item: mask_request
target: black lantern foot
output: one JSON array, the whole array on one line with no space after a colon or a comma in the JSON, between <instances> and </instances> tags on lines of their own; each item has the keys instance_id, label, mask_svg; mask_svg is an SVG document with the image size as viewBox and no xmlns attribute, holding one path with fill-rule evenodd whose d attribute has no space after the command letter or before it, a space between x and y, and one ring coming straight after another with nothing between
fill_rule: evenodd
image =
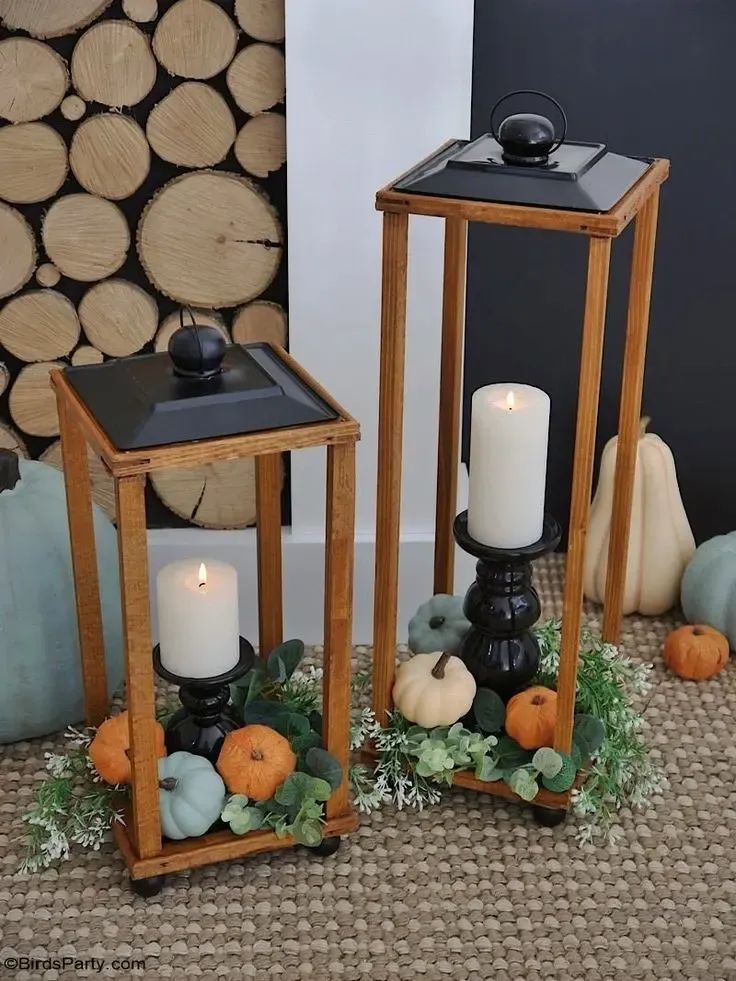
<instances>
[{"instance_id":1,"label":"black lantern foot","mask_svg":"<svg viewBox=\"0 0 736 981\"><path fill-rule=\"evenodd\" d=\"M309 851L320 857L330 857L338 852L341 842L341 838L337 836L325 838L318 846L307 846Z\"/></svg>"},{"instance_id":2,"label":"black lantern foot","mask_svg":"<svg viewBox=\"0 0 736 981\"><path fill-rule=\"evenodd\" d=\"M165 742L168 754L184 751L206 758L215 765L226 734L242 727L242 721L236 717L229 705L230 699L229 684L243 676L253 665L256 656L252 644L240 637L240 660L231 670L218 676L209 678L183 678L175 675L164 668L161 662L159 645L155 647L153 653L154 667L158 675L164 679L180 686L179 697L183 707L172 716L166 725Z\"/></svg>"},{"instance_id":3,"label":"black lantern foot","mask_svg":"<svg viewBox=\"0 0 736 981\"><path fill-rule=\"evenodd\" d=\"M152 898L158 895L161 891L165 883L166 876L156 876L142 879L130 879L131 890L137 895L143 898Z\"/></svg>"},{"instance_id":4,"label":"black lantern foot","mask_svg":"<svg viewBox=\"0 0 736 981\"><path fill-rule=\"evenodd\" d=\"M532 545L511 549L496 548L477 542L468 532L466 511L457 516L453 529L455 540L464 551L478 558L475 581L470 587L464 600L464 612L471 625L457 652L479 686L491 689L506 700L526 686L537 672L539 663L539 645L531 629L542 614L538 595L532 584L531 561L554 550L560 541L561 528L551 516L545 516L542 537Z\"/></svg>"},{"instance_id":5,"label":"black lantern foot","mask_svg":"<svg viewBox=\"0 0 736 981\"><path fill-rule=\"evenodd\" d=\"M559 809L555 809L539 806L534 806L533 809L534 818L537 824L544 827L553 828L558 826L564 823L567 817L567 811Z\"/></svg>"}]
</instances>

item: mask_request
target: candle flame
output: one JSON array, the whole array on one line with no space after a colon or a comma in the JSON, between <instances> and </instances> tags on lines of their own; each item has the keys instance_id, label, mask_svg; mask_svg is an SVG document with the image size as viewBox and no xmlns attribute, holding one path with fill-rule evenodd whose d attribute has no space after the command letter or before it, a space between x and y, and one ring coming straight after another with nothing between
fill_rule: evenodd
<instances>
[{"instance_id":1,"label":"candle flame","mask_svg":"<svg viewBox=\"0 0 736 981\"><path fill-rule=\"evenodd\" d=\"M513 390L509 390L506 397L506 408L510 411L514 409L515 405L515 396Z\"/></svg>"},{"instance_id":2,"label":"candle flame","mask_svg":"<svg viewBox=\"0 0 736 981\"><path fill-rule=\"evenodd\" d=\"M206 587L207 583L207 570L205 564L201 563L199 567L199 573L198 571L199 581L199 588L201 589Z\"/></svg>"}]
</instances>

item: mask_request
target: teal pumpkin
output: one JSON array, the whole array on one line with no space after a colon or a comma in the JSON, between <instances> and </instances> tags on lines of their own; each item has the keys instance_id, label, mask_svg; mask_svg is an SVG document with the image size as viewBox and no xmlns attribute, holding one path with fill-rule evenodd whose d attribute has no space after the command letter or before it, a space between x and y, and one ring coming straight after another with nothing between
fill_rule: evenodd
<instances>
[{"instance_id":1,"label":"teal pumpkin","mask_svg":"<svg viewBox=\"0 0 736 981\"><path fill-rule=\"evenodd\" d=\"M0 744L41 736L84 719L84 704L64 482L61 472L42 463L17 458L15 454L5 450L0 451ZM123 680L123 651L116 533L113 525L98 507L93 508L106 653L107 680L111 693Z\"/></svg>"},{"instance_id":2,"label":"teal pumpkin","mask_svg":"<svg viewBox=\"0 0 736 981\"><path fill-rule=\"evenodd\" d=\"M177 840L204 835L218 819L224 806L226 795L224 782L207 758L180 751L158 761L160 810L162 831L165 837Z\"/></svg>"},{"instance_id":3,"label":"teal pumpkin","mask_svg":"<svg viewBox=\"0 0 736 981\"><path fill-rule=\"evenodd\" d=\"M699 546L684 573L681 585L681 604L687 621L691 624L706 624L726 635L732 649L736 649L736 531L710 539Z\"/></svg>"},{"instance_id":4,"label":"teal pumpkin","mask_svg":"<svg viewBox=\"0 0 736 981\"><path fill-rule=\"evenodd\" d=\"M430 653L438 651L455 653L471 625L463 613L463 597L444 594L437 594L419 608L409 623L409 649L415 653Z\"/></svg>"}]
</instances>

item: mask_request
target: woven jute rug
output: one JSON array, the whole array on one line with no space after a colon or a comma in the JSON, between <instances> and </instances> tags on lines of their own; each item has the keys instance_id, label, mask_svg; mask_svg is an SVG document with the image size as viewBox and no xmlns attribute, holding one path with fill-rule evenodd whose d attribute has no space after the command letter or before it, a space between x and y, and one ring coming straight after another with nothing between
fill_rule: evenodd
<instances>
[{"instance_id":1,"label":"woven jute rug","mask_svg":"<svg viewBox=\"0 0 736 981\"><path fill-rule=\"evenodd\" d=\"M300 849L173 876L157 899L146 901L131 894L120 858L111 846L64 863L60 869L33 876L18 876L20 820L43 773L43 754L63 744L57 737L0 748L0 975L1 979L146 978L368 979L376 981L427 979L557 981L612 979L736 979L736 666L732 662L720 677L700 684L683 682L664 670L660 648L672 621L629 618L621 644L629 655L655 664L654 687L644 709L647 734L670 784L649 812L621 813L622 836L616 847L577 845L573 819L555 830L538 827L527 809L463 792L449 791L440 805L421 814L388 808L362 821L360 829L331 859L318 859ZM537 565L537 580L549 615L561 613L561 565L554 561ZM370 652L358 648L355 665L366 666ZM24 967L23 957L37 960L36 967ZM55 967L65 957L79 962Z\"/></svg>"}]
</instances>

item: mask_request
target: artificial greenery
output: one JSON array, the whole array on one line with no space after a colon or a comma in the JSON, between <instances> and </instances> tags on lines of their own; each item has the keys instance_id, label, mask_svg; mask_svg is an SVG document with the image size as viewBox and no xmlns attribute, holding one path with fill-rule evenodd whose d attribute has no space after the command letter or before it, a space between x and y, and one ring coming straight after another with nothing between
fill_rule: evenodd
<instances>
[{"instance_id":1,"label":"artificial greenery","mask_svg":"<svg viewBox=\"0 0 736 981\"><path fill-rule=\"evenodd\" d=\"M329 781L301 772L293 772L275 792L274 797L264 802L251 802L243 795L234 795L227 802L222 812L222 820L229 824L233 833L240 835L262 828L270 828L280 837L291 834L299 843L314 847L322 841L323 807L335 787Z\"/></svg>"},{"instance_id":2,"label":"artificial greenery","mask_svg":"<svg viewBox=\"0 0 736 981\"><path fill-rule=\"evenodd\" d=\"M583 785L572 792L573 811L581 820L579 839L585 842L601 836L613 841L616 835L616 814L622 807L644 807L664 787L664 777L652 760L641 732L644 719L634 703L649 692L652 665L636 662L625 656L586 629L582 630L575 709L597 719L605 731L605 739L591 756L595 757ZM541 650L540 669L534 683L555 687L558 672L561 626L560 620L550 620L536 630ZM576 717L575 742L579 746L594 735L591 723L586 721L584 730Z\"/></svg>"},{"instance_id":3,"label":"artificial greenery","mask_svg":"<svg viewBox=\"0 0 736 981\"><path fill-rule=\"evenodd\" d=\"M121 795L126 788L103 783L92 765L88 755L88 748L96 730L92 728L80 730L69 727L64 736L69 740L69 748L65 754L45 753L48 775L39 788L33 806L24 817L27 827L25 838L26 853L20 867L20 872L36 872L53 865L56 861L68 859L73 845L99 850L112 821L122 821L122 813L119 807Z\"/></svg>"}]
</instances>

